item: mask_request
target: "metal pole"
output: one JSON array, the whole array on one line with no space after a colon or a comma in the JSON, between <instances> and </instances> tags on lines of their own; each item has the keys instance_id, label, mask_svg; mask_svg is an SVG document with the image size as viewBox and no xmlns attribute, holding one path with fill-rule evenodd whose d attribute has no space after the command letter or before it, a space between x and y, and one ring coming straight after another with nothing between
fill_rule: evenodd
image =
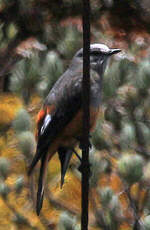
<instances>
[{"instance_id":1,"label":"metal pole","mask_svg":"<svg viewBox=\"0 0 150 230\"><path fill-rule=\"evenodd\" d=\"M83 19L82 17L83 23L83 74L82 89L83 115L83 130L82 135L83 133L82 140L82 199L81 203L82 207L81 222L81 230L87 230L88 228L88 209L89 189L89 170L90 172L89 163L89 133L90 113L89 109L90 99L90 61L89 57L90 45L90 0L83 0Z\"/></svg>"}]
</instances>

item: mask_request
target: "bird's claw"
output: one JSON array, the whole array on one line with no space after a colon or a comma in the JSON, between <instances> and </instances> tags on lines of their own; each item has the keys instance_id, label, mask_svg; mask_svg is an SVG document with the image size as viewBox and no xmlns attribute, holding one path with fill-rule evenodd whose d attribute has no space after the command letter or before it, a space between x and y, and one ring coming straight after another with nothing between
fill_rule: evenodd
<instances>
[{"instance_id":1,"label":"bird's claw","mask_svg":"<svg viewBox=\"0 0 150 230\"><path fill-rule=\"evenodd\" d=\"M82 163L81 163L78 168L79 172L82 173L83 173L83 168ZM91 164L89 162L89 168L88 166L89 169L88 171L89 175L89 179L92 175L92 173L90 169L91 168Z\"/></svg>"},{"instance_id":2,"label":"bird's claw","mask_svg":"<svg viewBox=\"0 0 150 230\"><path fill-rule=\"evenodd\" d=\"M79 137L78 140L80 142L79 147L80 149L84 149L85 147L85 143L83 143L83 138L81 137ZM92 146L92 145L89 139L91 138L91 135L89 133L88 143L87 144L88 148L90 148L91 150Z\"/></svg>"},{"instance_id":3,"label":"bird's claw","mask_svg":"<svg viewBox=\"0 0 150 230\"><path fill-rule=\"evenodd\" d=\"M85 148L85 144L84 144L81 142L80 141L79 147L81 150ZM88 147L89 148L91 149L92 147L92 145L90 141L89 140Z\"/></svg>"}]
</instances>

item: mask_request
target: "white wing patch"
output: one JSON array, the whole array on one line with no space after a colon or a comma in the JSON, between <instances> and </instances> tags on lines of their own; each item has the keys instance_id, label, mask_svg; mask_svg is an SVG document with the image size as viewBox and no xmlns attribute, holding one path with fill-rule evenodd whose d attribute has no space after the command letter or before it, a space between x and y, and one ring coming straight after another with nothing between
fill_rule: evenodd
<instances>
[{"instance_id":1,"label":"white wing patch","mask_svg":"<svg viewBox=\"0 0 150 230\"><path fill-rule=\"evenodd\" d=\"M46 128L50 122L51 120L51 116L48 114L47 114L44 120L43 124L41 128L41 132L39 133L43 134Z\"/></svg>"}]
</instances>

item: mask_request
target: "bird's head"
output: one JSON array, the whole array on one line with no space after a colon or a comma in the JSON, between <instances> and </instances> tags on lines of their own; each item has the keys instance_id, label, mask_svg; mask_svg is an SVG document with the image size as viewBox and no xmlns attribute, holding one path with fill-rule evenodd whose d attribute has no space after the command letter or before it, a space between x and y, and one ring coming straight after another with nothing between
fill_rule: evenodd
<instances>
[{"instance_id":1,"label":"bird's head","mask_svg":"<svg viewBox=\"0 0 150 230\"><path fill-rule=\"evenodd\" d=\"M107 63L107 62L112 55L120 52L122 50L114 48L110 48L103 44L95 43L90 45L90 65L91 69L92 69L99 73L100 75L104 73ZM73 59L73 62L76 63L83 63L83 48L81 48L75 55Z\"/></svg>"}]
</instances>

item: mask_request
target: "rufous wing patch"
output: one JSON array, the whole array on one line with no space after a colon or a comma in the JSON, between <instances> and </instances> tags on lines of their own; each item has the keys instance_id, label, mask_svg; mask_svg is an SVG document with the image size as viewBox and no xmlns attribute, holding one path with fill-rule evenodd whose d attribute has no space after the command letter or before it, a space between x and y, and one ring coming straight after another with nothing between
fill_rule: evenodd
<instances>
[{"instance_id":1,"label":"rufous wing patch","mask_svg":"<svg viewBox=\"0 0 150 230\"><path fill-rule=\"evenodd\" d=\"M39 112L37 116L37 117L36 121L37 125L36 135L35 135L37 139L39 132L39 131L41 128L43 124L43 122L47 114L52 114L54 112L55 108L55 106L53 105L49 106L44 106Z\"/></svg>"}]
</instances>

